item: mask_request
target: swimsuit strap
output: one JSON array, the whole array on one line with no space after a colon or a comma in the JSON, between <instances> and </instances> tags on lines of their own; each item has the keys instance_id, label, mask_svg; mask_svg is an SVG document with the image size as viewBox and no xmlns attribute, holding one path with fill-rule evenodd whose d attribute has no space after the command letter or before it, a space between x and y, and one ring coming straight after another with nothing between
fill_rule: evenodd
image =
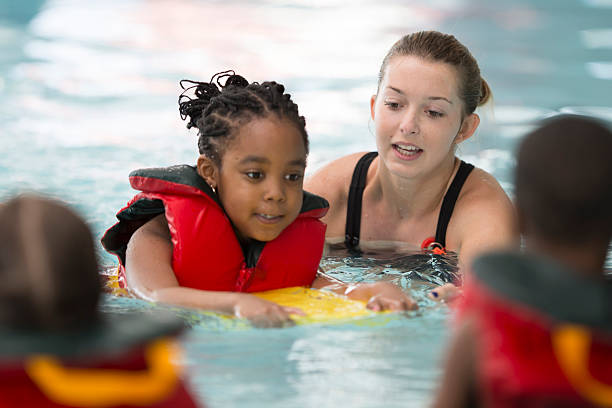
<instances>
[{"instance_id":1,"label":"swimsuit strap","mask_svg":"<svg viewBox=\"0 0 612 408\"><path fill-rule=\"evenodd\" d=\"M460 191L470 173L474 169L474 165L466 163L462 160L455 176L443 199L438 219L435 238L435 242L439 244L444 248L446 247L446 231Z\"/></svg>"},{"instance_id":2,"label":"swimsuit strap","mask_svg":"<svg viewBox=\"0 0 612 408\"><path fill-rule=\"evenodd\" d=\"M347 203L347 212L345 230L345 244L348 249L355 250L359 243L363 192L366 184L367 172L372 161L379 154L376 152L369 152L360 158L356 165L352 176ZM440 211L436 231L435 242L440 244L443 249L446 245L445 241L447 228L459 194L468 176L475 167L471 164L466 163L462 160L455 176L443 199L442 205Z\"/></svg>"},{"instance_id":3,"label":"swimsuit strap","mask_svg":"<svg viewBox=\"0 0 612 408\"><path fill-rule=\"evenodd\" d=\"M355 250L359 243L363 193L365 186L369 167L374 158L379 154L376 151L367 153L359 159L355 167L352 177L348 196L346 221L345 228L345 244L347 248Z\"/></svg>"}]
</instances>

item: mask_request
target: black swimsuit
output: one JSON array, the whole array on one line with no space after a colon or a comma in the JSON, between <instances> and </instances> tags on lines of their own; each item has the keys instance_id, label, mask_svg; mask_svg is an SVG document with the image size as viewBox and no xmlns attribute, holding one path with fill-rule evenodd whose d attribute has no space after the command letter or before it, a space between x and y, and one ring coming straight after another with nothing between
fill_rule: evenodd
<instances>
[{"instance_id":1,"label":"black swimsuit","mask_svg":"<svg viewBox=\"0 0 612 408\"><path fill-rule=\"evenodd\" d=\"M363 192L365 187L368 169L372 161L379 154L376 152L370 152L362 156L356 165L353 173L349 192L348 196L345 232L345 245L352 250L356 250L359 244L362 204ZM445 249L446 232L455 204L462 187L474 166L463 161L461 161L459 168L454 178L443 199L439 215L435 238L435 242Z\"/></svg>"}]
</instances>

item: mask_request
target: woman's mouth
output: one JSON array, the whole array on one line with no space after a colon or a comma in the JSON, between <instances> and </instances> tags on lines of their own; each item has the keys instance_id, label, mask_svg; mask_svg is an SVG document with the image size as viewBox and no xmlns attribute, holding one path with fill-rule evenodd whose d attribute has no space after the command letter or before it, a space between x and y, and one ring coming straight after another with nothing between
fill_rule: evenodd
<instances>
[{"instance_id":1,"label":"woman's mouth","mask_svg":"<svg viewBox=\"0 0 612 408\"><path fill-rule=\"evenodd\" d=\"M413 145L406 145L392 144L392 148L398 157L403 160L414 160L420 156L423 152L423 149Z\"/></svg>"}]
</instances>

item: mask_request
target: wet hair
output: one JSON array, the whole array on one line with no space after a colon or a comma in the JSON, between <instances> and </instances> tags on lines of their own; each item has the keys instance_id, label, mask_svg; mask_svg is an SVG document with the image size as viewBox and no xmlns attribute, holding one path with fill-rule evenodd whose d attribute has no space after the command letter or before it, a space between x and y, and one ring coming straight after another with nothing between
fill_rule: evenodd
<instances>
[{"instance_id":1,"label":"wet hair","mask_svg":"<svg viewBox=\"0 0 612 408\"><path fill-rule=\"evenodd\" d=\"M612 234L612 213L610 204L612 203L612 133L608 127L594 119L575 115L565 115L547 120L525 137L519 147L515 172L515 186L516 204L529 231L552 242L567 243L609 241Z\"/></svg>"},{"instance_id":2,"label":"wet hair","mask_svg":"<svg viewBox=\"0 0 612 408\"><path fill-rule=\"evenodd\" d=\"M491 97L491 91L487 83L481 76L479 67L476 60L465 46L452 35L442 33L435 31L421 31L404 36L393 45L384 58L379 72L378 87L382 83L387 66L392 59L399 56L412 56L419 57L428 61L446 63L454 67L458 71L459 87L459 95L464 103L464 116L472 114L478 106L484 105Z\"/></svg>"},{"instance_id":3,"label":"wet hair","mask_svg":"<svg viewBox=\"0 0 612 408\"><path fill-rule=\"evenodd\" d=\"M291 95L286 93L283 85L275 82L249 83L246 79L230 70L215 74L209 82L199 82L188 80L180 81L181 88L185 91L179 96L179 110L182 120L188 119L187 128L195 127L199 130L198 135L198 145L200 154L205 155L219 166L225 148L237 133L239 128L254 119L267 117L273 114L279 119L288 119L301 134L307 154L309 146L304 117L299 115L298 107L291 99ZM187 95L193 90L194 96Z\"/></svg>"},{"instance_id":4,"label":"wet hair","mask_svg":"<svg viewBox=\"0 0 612 408\"><path fill-rule=\"evenodd\" d=\"M32 195L15 197L0 206L0 309L0 324L10 328L49 331L72 330L93 324L97 319L97 307L101 290L101 284L92 234L84 221L65 205L57 201Z\"/></svg>"}]
</instances>

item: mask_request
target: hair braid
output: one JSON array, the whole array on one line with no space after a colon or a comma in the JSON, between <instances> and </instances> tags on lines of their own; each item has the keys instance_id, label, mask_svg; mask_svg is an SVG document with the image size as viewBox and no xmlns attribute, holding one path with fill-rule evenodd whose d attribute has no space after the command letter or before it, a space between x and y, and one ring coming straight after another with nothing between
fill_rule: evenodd
<instances>
[{"instance_id":1,"label":"hair braid","mask_svg":"<svg viewBox=\"0 0 612 408\"><path fill-rule=\"evenodd\" d=\"M308 153L308 137L305 127L305 118L299 115L298 106L291 100L291 96L285 92L285 87L275 82L249 83L246 79L230 70L214 74L209 83L186 80L179 81L184 92L179 96L179 112L183 120L189 118L187 128L198 127L198 151L220 165L224 149L235 135L239 127L256 118L262 118L275 113L279 119L286 119L293 123L301 134ZM187 95L193 88L195 97ZM192 85L186 87L184 83ZM222 79L226 79L222 85Z\"/></svg>"}]
</instances>

